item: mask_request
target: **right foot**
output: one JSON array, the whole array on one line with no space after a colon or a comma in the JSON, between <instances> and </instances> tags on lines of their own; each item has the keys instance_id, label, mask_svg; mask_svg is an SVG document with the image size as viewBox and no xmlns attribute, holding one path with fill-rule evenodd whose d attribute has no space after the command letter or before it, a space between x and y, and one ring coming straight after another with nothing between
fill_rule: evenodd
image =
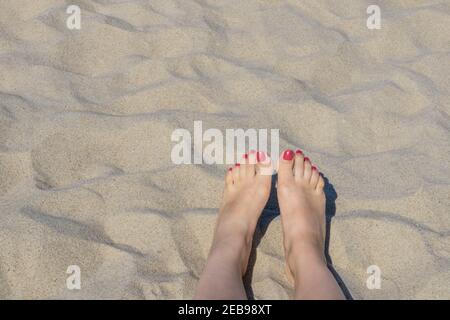
<instances>
[{"instance_id":1,"label":"right foot","mask_svg":"<svg viewBox=\"0 0 450 320\"><path fill-rule=\"evenodd\" d=\"M325 184L323 178L319 173L316 167L312 165L309 159L298 149L295 153L291 150L287 150L280 156L278 173L277 194L280 208L284 239L284 246L288 271L288 275L295 279L302 267L309 263L317 263L324 266L326 262L324 251L325 234L326 230L325 213L325 195L323 189Z\"/></svg>"}]
</instances>

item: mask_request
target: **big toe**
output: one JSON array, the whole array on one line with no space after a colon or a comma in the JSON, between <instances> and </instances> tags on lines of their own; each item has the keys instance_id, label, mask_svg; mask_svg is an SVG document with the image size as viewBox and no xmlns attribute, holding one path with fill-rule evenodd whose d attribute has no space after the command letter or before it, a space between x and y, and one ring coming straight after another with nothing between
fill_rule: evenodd
<instances>
[{"instance_id":1,"label":"big toe","mask_svg":"<svg viewBox=\"0 0 450 320\"><path fill-rule=\"evenodd\" d=\"M294 180L293 168L294 162L294 153L292 150L288 149L283 152L283 153L280 157L279 161L278 172L278 184L292 183Z\"/></svg>"},{"instance_id":2,"label":"big toe","mask_svg":"<svg viewBox=\"0 0 450 320\"><path fill-rule=\"evenodd\" d=\"M262 182L270 185L271 181L271 178L273 174L273 169L272 162L269 156L269 155L264 152L258 152L257 157L257 161L256 165L258 178Z\"/></svg>"}]
</instances>

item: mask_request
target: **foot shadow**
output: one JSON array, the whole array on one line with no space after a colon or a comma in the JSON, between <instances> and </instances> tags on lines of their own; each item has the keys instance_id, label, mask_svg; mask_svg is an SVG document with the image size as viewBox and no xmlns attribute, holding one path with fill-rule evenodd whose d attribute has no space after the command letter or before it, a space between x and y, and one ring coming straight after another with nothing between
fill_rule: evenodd
<instances>
[{"instance_id":1,"label":"foot shadow","mask_svg":"<svg viewBox=\"0 0 450 320\"><path fill-rule=\"evenodd\" d=\"M337 194L333 186L326 177L322 175L324 179L325 183L324 191L326 198L326 225L325 248L325 255L327 262L328 268L333 275L336 281L340 287L343 293L347 300L353 300L352 296L346 285L333 266L331 257L329 253L329 248L331 233L331 224L332 220L335 215L336 211L336 207L335 202L337 198Z\"/></svg>"},{"instance_id":2,"label":"foot shadow","mask_svg":"<svg viewBox=\"0 0 450 320\"><path fill-rule=\"evenodd\" d=\"M256 262L257 254L257 249L271 221L280 214L276 190L277 175L276 174L272 176L271 187L271 192L267 203L262 213L257 226L253 240L247 271L243 278L244 287L246 291L249 300L253 300L255 299L252 287L253 270ZM354 300L350 292L342 279L332 265L332 260L329 254L329 247L331 227L331 221L335 214L336 210L335 200L337 199L337 194L333 186L325 176L323 176L325 183L324 191L326 196L326 228L325 251L325 255L328 267L347 299Z\"/></svg>"}]
</instances>

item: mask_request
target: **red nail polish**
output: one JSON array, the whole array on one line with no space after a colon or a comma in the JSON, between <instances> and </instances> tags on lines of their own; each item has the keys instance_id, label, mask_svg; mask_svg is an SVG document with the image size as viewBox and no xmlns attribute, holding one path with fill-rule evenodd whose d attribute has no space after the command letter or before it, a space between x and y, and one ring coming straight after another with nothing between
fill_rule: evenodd
<instances>
[{"instance_id":1,"label":"red nail polish","mask_svg":"<svg viewBox=\"0 0 450 320\"><path fill-rule=\"evenodd\" d=\"M294 156L294 152L292 150L288 149L284 151L283 155L283 159L286 160L292 160Z\"/></svg>"},{"instance_id":2,"label":"red nail polish","mask_svg":"<svg viewBox=\"0 0 450 320\"><path fill-rule=\"evenodd\" d=\"M316 166L312 166L312 170L315 171L313 170L317 170Z\"/></svg>"},{"instance_id":3,"label":"red nail polish","mask_svg":"<svg viewBox=\"0 0 450 320\"><path fill-rule=\"evenodd\" d=\"M236 167L240 167L240 163L236 163L235 166Z\"/></svg>"},{"instance_id":4,"label":"red nail polish","mask_svg":"<svg viewBox=\"0 0 450 320\"><path fill-rule=\"evenodd\" d=\"M305 156L304 161L308 161L309 163L310 160L307 156L306 158Z\"/></svg>"},{"instance_id":5,"label":"red nail polish","mask_svg":"<svg viewBox=\"0 0 450 320\"><path fill-rule=\"evenodd\" d=\"M258 151L256 155L257 161L259 162L263 162L266 158L266 156L264 152Z\"/></svg>"},{"instance_id":6,"label":"red nail polish","mask_svg":"<svg viewBox=\"0 0 450 320\"><path fill-rule=\"evenodd\" d=\"M233 168L231 166L228 170L228 171L232 171Z\"/></svg>"},{"instance_id":7,"label":"red nail polish","mask_svg":"<svg viewBox=\"0 0 450 320\"><path fill-rule=\"evenodd\" d=\"M244 159L248 159L248 154L244 154Z\"/></svg>"},{"instance_id":8,"label":"red nail polish","mask_svg":"<svg viewBox=\"0 0 450 320\"><path fill-rule=\"evenodd\" d=\"M299 149L297 149L295 153L298 155L302 155L304 153Z\"/></svg>"}]
</instances>

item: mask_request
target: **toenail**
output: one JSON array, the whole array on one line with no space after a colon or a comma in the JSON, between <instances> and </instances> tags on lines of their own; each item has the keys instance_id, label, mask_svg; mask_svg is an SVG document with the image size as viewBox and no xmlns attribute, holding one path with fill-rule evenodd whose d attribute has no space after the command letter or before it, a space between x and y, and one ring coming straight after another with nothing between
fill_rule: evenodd
<instances>
[{"instance_id":1,"label":"toenail","mask_svg":"<svg viewBox=\"0 0 450 320\"><path fill-rule=\"evenodd\" d=\"M304 153L299 149L297 149L295 153L298 155L302 155Z\"/></svg>"},{"instance_id":2,"label":"toenail","mask_svg":"<svg viewBox=\"0 0 450 320\"><path fill-rule=\"evenodd\" d=\"M228 170L228 171L232 171L233 168L231 166Z\"/></svg>"},{"instance_id":3,"label":"toenail","mask_svg":"<svg viewBox=\"0 0 450 320\"><path fill-rule=\"evenodd\" d=\"M306 158L305 156L304 161L308 161L309 163L310 160L307 156Z\"/></svg>"},{"instance_id":4,"label":"toenail","mask_svg":"<svg viewBox=\"0 0 450 320\"><path fill-rule=\"evenodd\" d=\"M283 159L286 160L292 160L294 155L294 154L292 150L288 149L289 150L285 150L283 154Z\"/></svg>"},{"instance_id":5,"label":"toenail","mask_svg":"<svg viewBox=\"0 0 450 320\"><path fill-rule=\"evenodd\" d=\"M244 154L244 159L248 159L248 154Z\"/></svg>"},{"instance_id":6,"label":"toenail","mask_svg":"<svg viewBox=\"0 0 450 320\"><path fill-rule=\"evenodd\" d=\"M235 166L236 167L240 167L240 163L236 163Z\"/></svg>"},{"instance_id":7,"label":"toenail","mask_svg":"<svg viewBox=\"0 0 450 320\"><path fill-rule=\"evenodd\" d=\"M259 162L263 162L266 158L266 156L264 152L258 151L256 155L258 163Z\"/></svg>"},{"instance_id":8,"label":"toenail","mask_svg":"<svg viewBox=\"0 0 450 320\"><path fill-rule=\"evenodd\" d=\"M316 166L312 166L312 170L315 171L313 170L317 170Z\"/></svg>"}]
</instances>

